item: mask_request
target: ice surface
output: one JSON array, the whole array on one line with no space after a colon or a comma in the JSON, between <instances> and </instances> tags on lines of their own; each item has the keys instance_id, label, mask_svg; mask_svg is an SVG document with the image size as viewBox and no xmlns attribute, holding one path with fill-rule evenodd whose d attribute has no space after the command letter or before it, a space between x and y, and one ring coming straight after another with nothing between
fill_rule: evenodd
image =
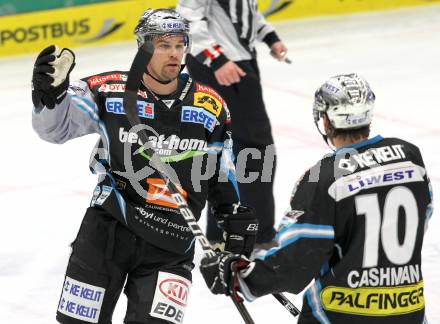
<instances>
[{"instance_id":1,"label":"ice surface","mask_svg":"<svg viewBox=\"0 0 440 324\"><path fill-rule=\"evenodd\" d=\"M277 62L270 57L265 46L259 47L259 59L267 108L271 117L279 158L275 188L277 219L287 207L291 188L298 177L327 151L312 122L311 106L315 89L329 76L345 72L358 72L369 81L377 96L373 134L400 137L419 145L434 186L434 194L440 191L440 100L440 6L359 15L315 19L275 24L287 44L292 65ZM30 80L35 55L0 60L2 106L0 110L0 134L1 148L0 213L2 222L0 229L0 322L11 324L42 324L53 323L70 249L69 244L75 236L97 180L88 170L89 154L98 136L86 136L59 146L41 141L31 128L31 111ZM229 299L221 296L212 296L206 288L198 271L194 271L194 283L185 322L191 324L208 323L212 324L241 323L239 316ZM78 64L72 73L73 79L99 72L116 69L128 69L135 51L135 41L75 50ZM434 213L424 245L423 267L426 291L427 316L431 323L440 323L440 240L439 236L440 222ZM257 323L293 323L297 322L269 295L247 306ZM114 323L121 323L125 312L125 297L122 296L114 315ZM301 296L288 295L297 306L301 307ZM251 107L242 107L251 113ZM198 250L196 262L201 258Z\"/></svg>"}]
</instances>

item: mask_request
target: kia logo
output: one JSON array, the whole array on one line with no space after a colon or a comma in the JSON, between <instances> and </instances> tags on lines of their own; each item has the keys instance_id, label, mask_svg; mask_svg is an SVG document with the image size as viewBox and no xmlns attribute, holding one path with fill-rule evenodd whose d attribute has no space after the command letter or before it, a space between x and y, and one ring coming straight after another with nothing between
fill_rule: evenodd
<instances>
[{"instance_id":1,"label":"kia logo","mask_svg":"<svg viewBox=\"0 0 440 324\"><path fill-rule=\"evenodd\" d=\"M181 306L186 306L187 302L188 295L189 289L188 284L182 280L176 279L166 279L160 283L159 288L160 292L168 299Z\"/></svg>"}]
</instances>

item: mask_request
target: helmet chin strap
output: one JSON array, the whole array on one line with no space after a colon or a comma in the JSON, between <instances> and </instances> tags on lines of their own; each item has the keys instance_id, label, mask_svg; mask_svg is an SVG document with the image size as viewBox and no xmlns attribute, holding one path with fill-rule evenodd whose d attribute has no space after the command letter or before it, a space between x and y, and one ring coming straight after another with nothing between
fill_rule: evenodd
<instances>
[{"instance_id":1,"label":"helmet chin strap","mask_svg":"<svg viewBox=\"0 0 440 324\"><path fill-rule=\"evenodd\" d=\"M318 130L318 131L321 135L323 139L329 148L334 152L336 151L336 149L330 145L328 135L324 134L319 127L318 122L315 122L315 125Z\"/></svg>"},{"instance_id":2,"label":"helmet chin strap","mask_svg":"<svg viewBox=\"0 0 440 324\"><path fill-rule=\"evenodd\" d=\"M160 80L155 77L149 72L148 67L146 70L146 74L150 76L152 78L157 82L161 84L166 85L170 83L176 79L178 77L169 80L163 81L164 80Z\"/></svg>"},{"instance_id":3,"label":"helmet chin strap","mask_svg":"<svg viewBox=\"0 0 440 324\"><path fill-rule=\"evenodd\" d=\"M155 77L149 72L148 67L146 69L146 74L150 76L152 78L157 82L161 84L166 85L170 83L176 79L177 79L178 76L172 79L164 81L160 80ZM180 72L178 73L181 73L185 67L185 64L181 64Z\"/></svg>"}]
</instances>

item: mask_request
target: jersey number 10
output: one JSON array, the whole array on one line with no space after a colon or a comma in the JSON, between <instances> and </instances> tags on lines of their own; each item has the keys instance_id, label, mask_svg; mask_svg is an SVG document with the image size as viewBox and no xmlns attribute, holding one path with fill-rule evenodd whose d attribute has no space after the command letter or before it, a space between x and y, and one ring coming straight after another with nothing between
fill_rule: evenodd
<instances>
[{"instance_id":1,"label":"jersey number 10","mask_svg":"<svg viewBox=\"0 0 440 324\"><path fill-rule=\"evenodd\" d=\"M363 259L363 267L374 267L378 265L379 251L379 242L381 241L383 249L389 261L397 265L402 265L408 263L412 256L416 241L419 220L417 204L415 197L411 190L406 187L400 186L391 189L386 196L383 211L383 216L382 218L377 194L369 194L357 196L355 199L356 211L358 215L365 215L365 235ZM405 232L403 244L400 244L398 232L399 210L402 206L404 210L405 218Z\"/></svg>"}]
</instances>

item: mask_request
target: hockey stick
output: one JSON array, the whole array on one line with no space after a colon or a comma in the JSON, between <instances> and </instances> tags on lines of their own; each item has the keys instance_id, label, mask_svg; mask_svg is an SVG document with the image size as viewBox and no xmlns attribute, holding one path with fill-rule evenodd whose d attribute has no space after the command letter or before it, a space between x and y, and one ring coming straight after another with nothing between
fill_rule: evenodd
<instances>
[{"instance_id":1,"label":"hockey stick","mask_svg":"<svg viewBox=\"0 0 440 324\"><path fill-rule=\"evenodd\" d=\"M189 208L186 201L175 183L170 179L169 174L160 158L152 148L148 146L149 140L148 135L145 130L140 130L138 135L144 145L145 153L151 156L150 165L157 170L160 176L165 182L165 186L171 193L172 197L176 203L180 212L187 223L192 233L201 245L204 254L211 257L216 255L216 253L205 236L197 223L197 221L192 212ZM132 127L142 123L138 116L136 106L138 90L142 79L145 68L153 55L154 51L154 46L150 41L146 41L139 49L134 59L129 72L123 99L123 104L127 119ZM243 303L243 299L236 294L230 296L233 302L246 324L255 324Z\"/></svg>"},{"instance_id":2,"label":"hockey stick","mask_svg":"<svg viewBox=\"0 0 440 324\"><path fill-rule=\"evenodd\" d=\"M299 315L300 313L299 309L286 297L281 293L274 293L273 295L285 308L286 309L295 317Z\"/></svg>"},{"instance_id":3,"label":"hockey stick","mask_svg":"<svg viewBox=\"0 0 440 324\"><path fill-rule=\"evenodd\" d=\"M295 317L299 315L300 314L300 310L286 297L281 293L274 293L273 295L277 300L280 303L289 311L291 315ZM260 78L253 74L249 73L244 77L248 77L259 83L260 83ZM233 87L235 91L239 91L235 84L231 86ZM190 68L190 66L187 66L189 73L192 74L192 72ZM192 59L196 60L194 57ZM285 54L284 57L286 58Z\"/></svg>"}]
</instances>

